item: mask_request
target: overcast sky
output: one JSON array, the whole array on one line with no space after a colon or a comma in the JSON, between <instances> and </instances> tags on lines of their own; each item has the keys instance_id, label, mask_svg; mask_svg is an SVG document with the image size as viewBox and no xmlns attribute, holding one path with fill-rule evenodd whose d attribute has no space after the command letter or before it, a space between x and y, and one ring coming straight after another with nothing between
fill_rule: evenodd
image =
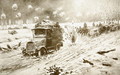
<instances>
[{"instance_id":1,"label":"overcast sky","mask_svg":"<svg viewBox=\"0 0 120 75\"><path fill-rule=\"evenodd\" d=\"M11 16L12 12L12 5L16 3L18 5L19 9L18 8L17 12L21 12L23 16L24 15L27 15L25 14L29 15L28 17L40 16L41 14L42 12L42 14L51 16L51 12L53 12L54 15L57 14L62 17L66 18L67 19L75 17L75 18L78 17L83 19L83 17L88 17L92 16L92 17L97 15L100 16L111 16L115 15L114 16L120 12L120 0L0 0L0 12L1 10L0 15L2 12L2 8L4 12L7 16ZM38 11L36 13L36 11L31 12L27 9L28 5L31 5L35 11L36 10ZM43 8L44 10L43 12L42 10ZM37 10L40 9L41 9L41 10Z\"/></svg>"}]
</instances>

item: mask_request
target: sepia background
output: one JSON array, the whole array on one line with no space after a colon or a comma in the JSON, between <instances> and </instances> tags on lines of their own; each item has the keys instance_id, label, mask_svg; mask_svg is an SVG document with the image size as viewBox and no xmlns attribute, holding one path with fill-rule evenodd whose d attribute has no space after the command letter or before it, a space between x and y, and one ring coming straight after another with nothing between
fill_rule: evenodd
<instances>
[{"instance_id":1,"label":"sepia background","mask_svg":"<svg viewBox=\"0 0 120 75\"><path fill-rule=\"evenodd\" d=\"M0 75L120 75L120 0L0 0ZM54 22L58 22L55 24L59 24L62 33L62 37L59 36L55 39L60 38L62 38L63 46L59 49L61 50L52 50L47 54L40 57L32 56L24 56L22 52L23 48L26 48L26 43L30 41L34 41L33 34L31 29L35 28L37 25L42 24L46 24L48 25Z\"/></svg>"}]
</instances>

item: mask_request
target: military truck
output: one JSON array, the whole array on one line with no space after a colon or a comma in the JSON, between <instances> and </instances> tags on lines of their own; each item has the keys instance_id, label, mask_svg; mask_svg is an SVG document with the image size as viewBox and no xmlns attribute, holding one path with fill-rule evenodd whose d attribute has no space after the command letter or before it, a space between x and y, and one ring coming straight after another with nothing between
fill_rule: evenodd
<instances>
[{"instance_id":1,"label":"military truck","mask_svg":"<svg viewBox=\"0 0 120 75\"><path fill-rule=\"evenodd\" d=\"M41 55L45 55L47 54L49 50L59 50L61 46L63 46L62 40L63 40L62 34L62 30L58 22L54 23L44 21L42 22L41 22L37 24L36 24L34 29L32 29L33 36L33 40L26 43L26 48L24 48L22 52L24 56L25 55L34 55L38 57L43 56Z\"/></svg>"}]
</instances>

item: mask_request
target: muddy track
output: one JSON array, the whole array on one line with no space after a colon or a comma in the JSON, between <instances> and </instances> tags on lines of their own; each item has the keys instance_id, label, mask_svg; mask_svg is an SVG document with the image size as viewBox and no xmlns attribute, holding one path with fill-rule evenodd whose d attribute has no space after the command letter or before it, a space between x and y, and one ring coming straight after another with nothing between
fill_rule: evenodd
<instances>
[{"instance_id":1,"label":"muddy track","mask_svg":"<svg viewBox=\"0 0 120 75\"><path fill-rule=\"evenodd\" d=\"M110 33L106 35L102 35L98 37L94 38L82 37L81 36L77 37L77 41L78 40L75 44L67 43L66 44L61 50L57 51L56 51L52 54L47 55L40 58L32 57L23 57L21 50L16 50L6 53L1 53L0 58L0 59L2 62L0 64L0 75L29 75L47 75L46 72L47 71L43 68L49 67L55 65L62 67L65 70L72 71L76 74L73 75L80 75L78 74L85 75L102 75L102 74L101 70L106 71L109 73L107 74L103 74L104 75L113 75L111 74L118 75L116 74L120 71L117 70L120 70L120 66L117 65L120 65L119 61L120 57L119 51L120 47L119 44L120 40L120 36L116 34L120 33L118 30L118 32ZM111 52L104 55L105 56L97 54L98 51L104 50L108 51L107 50L113 49L114 48L117 50L112 52ZM101 64L104 62L111 63L112 67L105 67ZM83 59L89 60L90 62L94 63L94 66L91 66L91 65L87 63L83 63ZM118 58L118 60L114 60L111 58ZM113 72L111 71L115 69L117 71ZM96 70L96 72L92 72L92 70ZM117 43L116 41L117 39ZM116 64L113 64L114 63Z\"/></svg>"}]
</instances>

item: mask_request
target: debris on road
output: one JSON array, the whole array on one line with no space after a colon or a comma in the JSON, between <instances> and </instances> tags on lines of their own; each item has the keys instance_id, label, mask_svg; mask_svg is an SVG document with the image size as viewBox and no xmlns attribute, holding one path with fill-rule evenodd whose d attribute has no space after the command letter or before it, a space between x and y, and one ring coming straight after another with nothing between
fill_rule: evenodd
<instances>
[{"instance_id":1,"label":"debris on road","mask_svg":"<svg viewBox=\"0 0 120 75\"><path fill-rule=\"evenodd\" d=\"M111 59L118 60L118 58L117 58L113 58Z\"/></svg>"},{"instance_id":2,"label":"debris on road","mask_svg":"<svg viewBox=\"0 0 120 75\"><path fill-rule=\"evenodd\" d=\"M5 45L8 47L0 47L0 51L7 52L12 50L16 50L21 46L21 42L20 41L17 45L11 46L9 44Z\"/></svg>"},{"instance_id":3,"label":"debris on road","mask_svg":"<svg viewBox=\"0 0 120 75\"><path fill-rule=\"evenodd\" d=\"M11 30L13 31L8 31L8 33L12 35L17 34L17 31L15 30Z\"/></svg>"},{"instance_id":4,"label":"debris on road","mask_svg":"<svg viewBox=\"0 0 120 75\"><path fill-rule=\"evenodd\" d=\"M111 67L112 65L108 63L105 62L101 64L104 66L108 66Z\"/></svg>"},{"instance_id":5,"label":"debris on road","mask_svg":"<svg viewBox=\"0 0 120 75\"><path fill-rule=\"evenodd\" d=\"M95 65L93 63L87 60L83 59L83 63L89 63L91 65Z\"/></svg>"},{"instance_id":6,"label":"debris on road","mask_svg":"<svg viewBox=\"0 0 120 75\"><path fill-rule=\"evenodd\" d=\"M112 50L105 51L101 51L97 52L98 54L103 55L106 53L108 53L112 51L115 51L117 49L110 49Z\"/></svg>"},{"instance_id":7,"label":"debris on road","mask_svg":"<svg viewBox=\"0 0 120 75\"><path fill-rule=\"evenodd\" d=\"M55 65L50 67L49 68L49 69L44 68L49 72L46 72L50 74L48 75L63 75L72 74L74 72L72 71L69 72L64 70L60 67L58 67Z\"/></svg>"},{"instance_id":8,"label":"debris on road","mask_svg":"<svg viewBox=\"0 0 120 75\"><path fill-rule=\"evenodd\" d=\"M50 68L45 70L49 71L46 73L49 73L51 75L59 75L61 71L62 73L63 69L61 69L61 68L56 66L55 64L54 66L48 67Z\"/></svg>"},{"instance_id":9,"label":"debris on road","mask_svg":"<svg viewBox=\"0 0 120 75\"><path fill-rule=\"evenodd\" d=\"M11 46L7 44L7 48L9 49L13 49L12 48Z\"/></svg>"}]
</instances>

